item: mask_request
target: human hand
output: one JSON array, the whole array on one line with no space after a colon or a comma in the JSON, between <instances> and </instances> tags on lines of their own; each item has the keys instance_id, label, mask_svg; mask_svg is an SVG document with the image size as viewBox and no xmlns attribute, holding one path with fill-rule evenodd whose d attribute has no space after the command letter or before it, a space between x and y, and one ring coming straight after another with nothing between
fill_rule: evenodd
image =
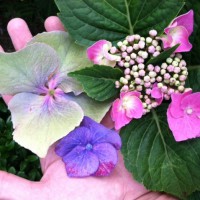
<instances>
[{"instance_id":1,"label":"human hand","mask_svg":"<svg viewBox=\"0 0 200 200\"><path fill-rule=\"evenodd\" d=\"M107 177L99 177L77 178L69 178L66 173L64 164L60 158L55 154L54 150L55 144L49 150L47 156L43 159L41 159L41 167L43 172L43 176L40 182L33 182L2 171L0 173L0 199L5 200L30 200L34 199L55 200L87 200L98 200L102 199L117 200L135 200L133 199L142 200L172 200L175 198L158 193L148 191L140 184L133 180L130 173L125 168L122 155L119 155L119 162L111 175ZM20 19L14 19L9 22L8 29L11 39L16 50L20 50L31 40L32 36L25 22ZM58 30L65 30L57 17L49 17L44 24L47 31ZM3 96L7 104L12 97L8 96ZM103 120L104 124L108 125L108 117Z\"/></svg>"}]
</instances>

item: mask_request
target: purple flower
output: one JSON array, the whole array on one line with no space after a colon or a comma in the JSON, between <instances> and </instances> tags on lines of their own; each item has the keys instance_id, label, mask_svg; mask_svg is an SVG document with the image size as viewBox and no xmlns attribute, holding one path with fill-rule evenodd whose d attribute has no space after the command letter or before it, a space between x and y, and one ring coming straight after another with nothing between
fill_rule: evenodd
<instances>
[{"instance_id":1,"label":"purple flower","mask_svg":"<svg viewBox=\"0 0 200 200\"><path fill-rule=\"evenodd\" d=\"M167 34L160 38L163 42L164 48L169 48L175 46L176 44L180 44L180 45L176 50L175 52L187 52L191 50L192 46L192 45L189 41L189 36L192 34L193 30L194 20L193 18L194 14L193 10L190 10L189 12L178 17L174 19L171 23L165 30L165 34Z\"/></svg>"},{"instance_id":2,"label":"purple flower","mask_svg":"<svg viewBox=\"0 0 200 200\"><path fill-rule=\"evenodd\" d=\"M200 96L200 92L194 93L193 94L191 90L182 94L178 93L173 93L171 97L172 101L167 111L167 117L169 126L174 136L176 141L182 141L193 138L200 137L200 100L199 102Z\"/></svg>"},{"instance_id":3,"label":"purple flower","mask_svg":"<svg viewBox=\"0 0 200 200\"><path fill-rule=\"evenodd\" d=\"M79 127L75 129L62 139L60 141L57 145L55 149L56 154L62 158L65 164L68 176L73 177L84 177L92 175L97 176L106 176L110 174L115 167L117 163L118 159L117 150L121 149L121 141L120 137L118 133L107 128L100 124L99 124L88 117L84 117L83 121Z\"/></svg>"}]
</instances>

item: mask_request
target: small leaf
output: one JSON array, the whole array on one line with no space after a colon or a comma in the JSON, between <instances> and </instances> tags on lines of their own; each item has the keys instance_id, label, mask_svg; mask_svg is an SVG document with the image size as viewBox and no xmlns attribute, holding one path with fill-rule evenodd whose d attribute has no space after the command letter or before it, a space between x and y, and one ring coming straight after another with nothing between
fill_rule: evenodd
<instances>
[{"instance_id":1,"label":"small leaf","mask_svg":"<svg viewBox=\"0 0 200 200\"><path fill-rule=\"evenodd\" d=\"M184 142L176 142L172 134L169 129L166 119L166 111L167 105L161 105L158 109L138 120L134 120L127 126L121 130L122 142L122 151L125 161L125 165L132 174L136 180L144 184L148 190L159 191L169 193L183 199L195 191L200 189L200 175L199 171L200 165L200 139L189 140Z\"/></svg>"},{"instance_id":2,"label":"small leaf","mask_svg":"<svg viewBox=\"0 0 200 200\"><path fill-rule=\"evenodd\" d=\"M184 4L184 0L153 0L149 1L135 0L94 0L84 0L75 1L73 0L55 0L56 3L60 11L59 16L64 25L74 39L80 44L88 46L92 44L96 41L101 39L105 39L114 42L124 39L126 36L134 33L141 34L144 36L148 35L149 30L153 29L157 30L159 34L163 33L165 27L167 27L172 20L176 17L182 8Z\"/></svg>"},{"instance_id":3,"label":"small leaf","mask_svg":"<svg viewBox=\"0 0 200 200\"><path fill-rule=\"evenodd\" d=\"M98 101L104 101L115 97L119 94L119 90L115 87L115 81L119 80L123 75L122 71L118 69L109 67L110 66L101 66L95 65L92 67L86 68L81 70L69 73L68 75L78 80L82 85L84 89L88 96Z\"/></svg>"},{"instance_id":4,"label":"small leaf","mask_svg":"<svg viewBox=\"0 0 200 200\"><path fill-rule=\"evenodd\" d=\"M170 58L170 55L174 53L174 51L178 48L180 44L178 44L169 49L161 53L161 54L154 58L154 57L150 59L147 63L148 64L155 64L162 63L162 61L166 60L169 56Z\"/></svg>"}]
</instances>

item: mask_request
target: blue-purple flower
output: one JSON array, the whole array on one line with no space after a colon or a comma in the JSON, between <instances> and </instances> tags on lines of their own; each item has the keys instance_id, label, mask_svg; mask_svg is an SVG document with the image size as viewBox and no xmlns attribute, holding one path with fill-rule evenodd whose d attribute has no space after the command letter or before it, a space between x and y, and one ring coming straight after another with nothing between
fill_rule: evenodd
<instances>
[{"instance_id":1,"label":"blue-purple flower","mask_svg":"<svg viewBox=\"0 0 200 200\"><path fill-rule=\"evenodd\" d=\"M83 177L92 175L95 176L106 176L110 174L117 164L118 158L117 150L121 149L121 141L120 137L118 133L103 126L103 125L99 124L88 117L84 117L83 121L79 127L75 129L62 139L57 145L55 150L57 155L59 155L63 160L65 164L68 176L73 177Z\"/></svg>"}]
</instances>

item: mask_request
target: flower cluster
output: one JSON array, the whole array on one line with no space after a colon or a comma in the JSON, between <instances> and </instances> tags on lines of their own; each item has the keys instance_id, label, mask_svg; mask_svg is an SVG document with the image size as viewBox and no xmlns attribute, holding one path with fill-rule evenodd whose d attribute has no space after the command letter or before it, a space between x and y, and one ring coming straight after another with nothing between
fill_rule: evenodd
<instances>
[{"instance_id":1,"label":"flower cluster","mask_svg":"<svg viewBox=\"0 0 200 200\"><path fill-rule=\"evenodd\" d=\"M118 160L118 156L117 152L121 147L121 140L119 134L116 132L108 129L88 117L84 117L83 121L79 127L75 129L62 139L57 145L55 150L58 156L62 157L65 164L68 176L73 177L83 177L92 175L95 176L107 176L112 172L116 165Z\"/></svg>"}]
</instances>

